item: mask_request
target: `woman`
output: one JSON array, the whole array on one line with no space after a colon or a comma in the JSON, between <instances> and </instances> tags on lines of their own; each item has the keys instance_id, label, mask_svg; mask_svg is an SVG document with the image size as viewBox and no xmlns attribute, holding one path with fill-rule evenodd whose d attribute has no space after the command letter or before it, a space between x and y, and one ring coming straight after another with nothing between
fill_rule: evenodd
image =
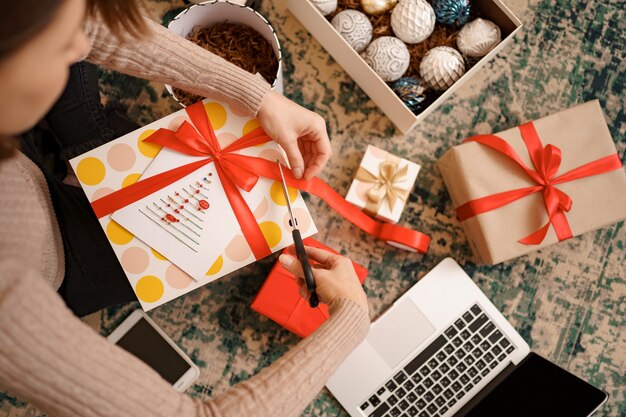
<instances>
[{"instance_id":1,"label":"woman","mask_svg":"<svg viewBox=\"0 0 626 417\"><path fill-rule=\"evenodd\" d=\"M104 0L86 5L84 0L22 0L0 5L0 131L2 150L0 165L0 373L0 388L33 403L50 415L75 416L291 416L299 414L320 389L331 372L366 335L369 325L367 301L349 260L309 247L309 256L321 264L315 271L320 298L330 306L331 317L320 329L265 370L222 395L204 403L176 392L149 367L94 333L73 315L62 302L78 298L80 290L55 292L63 280L103 275L99 269L114 273L117 262L111 253L93 253L93 249L71 243L81 230L92 239L102 239L102 232L95 233L92 214L81 193L74 193L53 177L42 161L32 132L23 133L41 119L63 91L70 65L82 58L131 74L166 82L205 96L215 96L255 113L268 133L285 148L291 164L306 177L319 173L330 153L321 118L269 91L269 87L263 82L139 17L136 7L126 0ZM301 276L300 264L292 257L283 254L280 259L287 269ZM132 27L136 37L122 41L113 34L125 27ZM20 137L23 147L17 152L14 137ZM87 36L82 28L88 15Z\"/></svg>"}]
</instances>

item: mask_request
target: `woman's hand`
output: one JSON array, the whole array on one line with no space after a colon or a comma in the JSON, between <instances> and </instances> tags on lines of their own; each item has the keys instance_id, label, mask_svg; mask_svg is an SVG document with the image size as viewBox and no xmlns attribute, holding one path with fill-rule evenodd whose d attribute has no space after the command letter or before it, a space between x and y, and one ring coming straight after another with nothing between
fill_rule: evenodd
<instances>
[{"instance_id":1,"label":"woman's hand","mask_svg":"<svg viewBox=\"0 0 626 417\"><path fill-rule=\"evenodd\" d=\"M318 174L322 169L331 156L331 149L324 119L317 114L302 107L274 91L270 91L263 100L257 116L265 132L283 148L287 155L294 177L308 179Z\"/></svg>"},{"instance_id":2,"label":"woman's hand","mask_svg":"<svg viewBox=\"0 0 626 417\"><path fill-rule=\"evenodd\" d=\"M316 281L316 291L322 302L329 305L340 299L349 299L361 306L367 311L369 311L366 295L359 281L351 261L347 258L342 256L333 254L324 250L317 248L305 246L309 258L312 262L313 273ZM310 294L307 291L300 262L294 257L283 253L279 258L282 266L297 277L297 283L300 288L300 294L307 300Z\"/></svg>"}]
</instances>

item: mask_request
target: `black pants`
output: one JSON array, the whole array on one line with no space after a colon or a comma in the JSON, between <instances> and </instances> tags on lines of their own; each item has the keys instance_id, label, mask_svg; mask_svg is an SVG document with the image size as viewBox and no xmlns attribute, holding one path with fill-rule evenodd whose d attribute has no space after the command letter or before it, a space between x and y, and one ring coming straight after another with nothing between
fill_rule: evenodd
<instances>
[{"instance_id":1,"label":"black pants","mask_svg":"<svg viewBox=\"0 0 626 417\"><path fill-rule=\"evenodd\" d=\"M109 306L136 300L135 295L82 189L62 183L66 173L66 161L70 159L139 127L123 115L116 107L104 109L100 102L97 72L95 66L82 62L71 66L69 82L62 96L46 117L47 128L38 127L22 136L22 150L43 172L47 182L62 235L65 258L65 277L59 292L70 309L80 317Z\"/></svg>"}]
</instances>

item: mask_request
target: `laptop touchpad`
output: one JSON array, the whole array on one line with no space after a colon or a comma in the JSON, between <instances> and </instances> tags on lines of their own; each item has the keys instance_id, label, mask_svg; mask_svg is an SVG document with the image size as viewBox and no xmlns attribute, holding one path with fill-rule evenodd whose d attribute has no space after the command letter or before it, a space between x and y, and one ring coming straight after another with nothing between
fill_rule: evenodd
<instances>
[{"instance_id":1,"label":"laptop touchpad","mask_svg":"<svg viewBox=\"0 0 626 417\"><path fill-rule=\"evenodd\" d=\"M419 309L411 299L407 299L394 306L377 321L368 334L367 340L384 360L390 368L394 368L425 340L432 334L435 328Z\"/></svg>"}]
</instances>

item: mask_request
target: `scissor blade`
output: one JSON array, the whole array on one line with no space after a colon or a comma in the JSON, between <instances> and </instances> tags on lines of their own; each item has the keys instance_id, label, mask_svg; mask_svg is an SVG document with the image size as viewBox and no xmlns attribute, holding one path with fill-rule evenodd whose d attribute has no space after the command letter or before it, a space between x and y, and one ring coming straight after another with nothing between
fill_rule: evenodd
<instances>
[{"instance_id":1,"label":"scissor blade","mask_svg":"<svg viewBox=\"0 0 626 417\"><path fill-rule=\"evenodd\" d=\"M291 218L292 227L295 229L298 229L297 225L294 218L289 196L288 190L280 161L277 160L277 162L279 169L281 177L282 183L281 183L288 210L289 214Z\"/></svg>"}]
</instances>

